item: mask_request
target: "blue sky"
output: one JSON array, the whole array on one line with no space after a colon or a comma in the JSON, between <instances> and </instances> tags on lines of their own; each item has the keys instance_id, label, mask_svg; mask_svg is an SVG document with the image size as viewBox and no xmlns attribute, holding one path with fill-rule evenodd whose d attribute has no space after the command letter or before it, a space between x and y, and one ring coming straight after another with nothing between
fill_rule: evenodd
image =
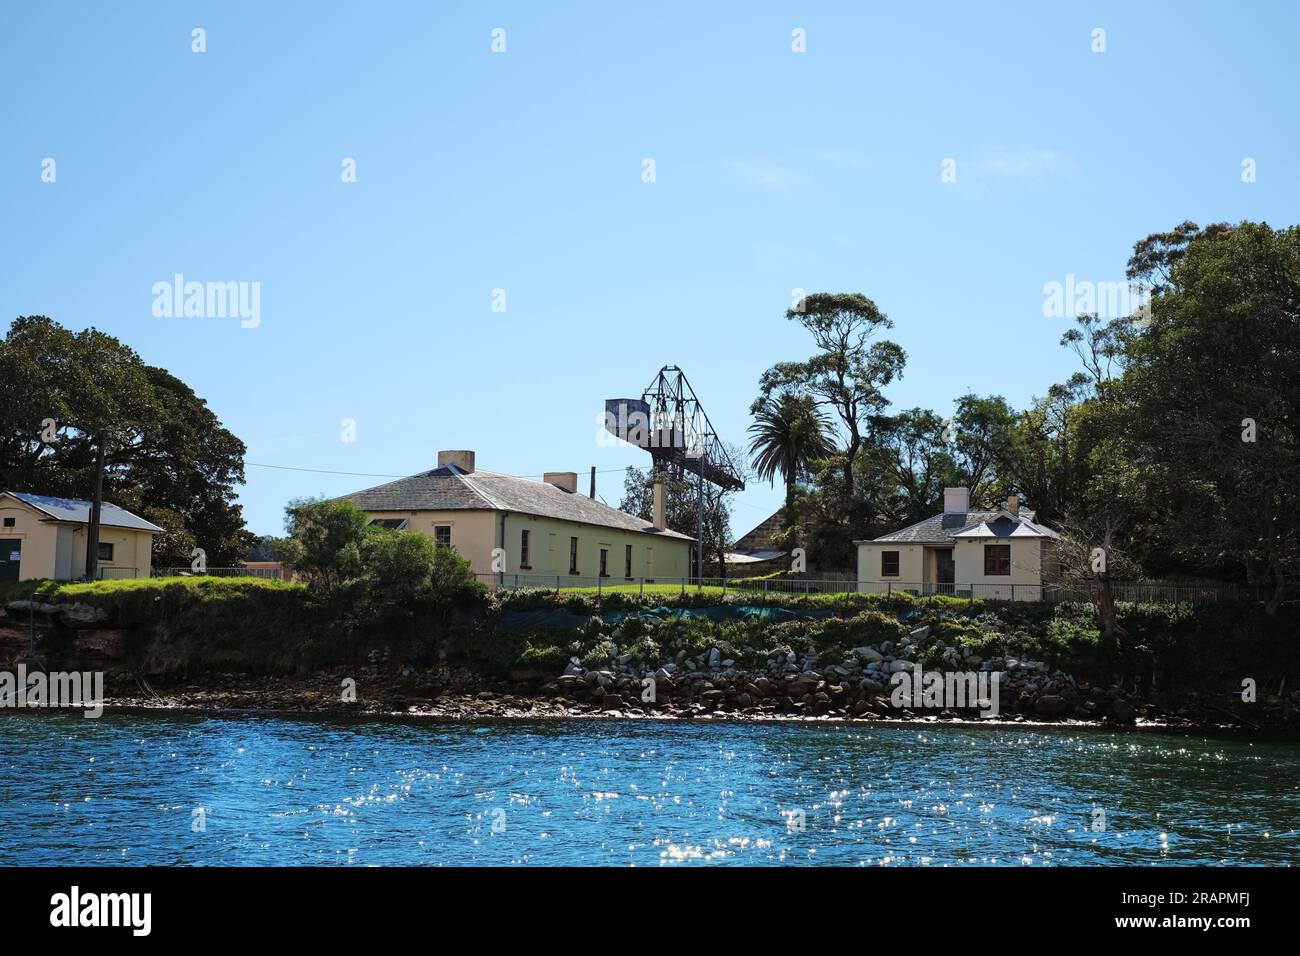
<instances>
[{"instance_id":1,"label":"blue sky","mask_svg":"<svg viewBox=\"0 0 1300 956\"><path fill-rule=\"evenodd\" d=\"M897 407L928 406L946 414L962 392L1000 393L1019 406L1074 370L1057 341L1068 320L1043 316L1045 282L1120 281L1133 241L1184 220L1298 222L1293 49L1300 18L1296 4L970 4L648 4L617 9L560 2L544 4L7 4L0 13L0 318L44 313L73 328L97 325L188 382L249 447L242 499L252 530L279 534L286 499L367 488L381 479L269 469L257 464L404 476L433 466L438 448L475 448L480 468L525 475L599 467L599 493L616 506L625 465L647 463L642 451L598 445L596 419L605 398L638 394L665 363L684 367L723 439L742 444L759 374L774 362L808 355L807 336L783 317L794 289L864 292L888 314L909 357L905 377L888 392ZM188 280L261 283L260 325L241 329L238 319L155 317L153 286L179 272ZM742 534L780 504L780 490L754 484L738 498L732 530ZM206 53L191 52L193 28L206 30ZM505 29L506 53L491 52L492 29ZM356 183L340 181L344 159L356 160ZM806 53L791 51L793 29L806 30ZM356 420L356 442L342 442L342 419ZM956 182L941 182L942 162L956 160ZM493 289L506 290L506 312L492 312ZM643 159L655 160L655 182L642 182ZM1246 158L1255 160L1256 182L1241 181ZM55 182L41 181L45 159L55 159ZM1093 52L1095 28L1105 29L1105 53Z\"/></svg>"}]
</instances>

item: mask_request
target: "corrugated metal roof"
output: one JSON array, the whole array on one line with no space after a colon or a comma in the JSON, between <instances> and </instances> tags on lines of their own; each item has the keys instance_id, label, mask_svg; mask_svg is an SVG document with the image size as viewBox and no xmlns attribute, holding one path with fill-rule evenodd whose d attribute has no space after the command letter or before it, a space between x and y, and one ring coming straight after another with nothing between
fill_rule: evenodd
<instances>
[{"instance_id":1,"label":"corrugated metal roof","mask_svg":"<svg viewBox=\"0 0 1300 956\"><path fill-rule=\"evenodd\" d=\"M87 501L15 492L7 492L15 498L42 512L54 520L72 523L89 524L92 503ZM101 507L100 525L163 533L164 529L136 515L107 501L102 501Z\"/></svg>"},{"instance_id":2,"label":"corrugated metal roof","mask_svg":"<svg viewBox=\"0 0 1300 956\"><path fill-rule=\"evenodd\" d=\"M672 530L657 531L650 522L617 510L584 495L567 492L546 482L482 471L466 473L450 465L342 497L366 511L495 510L535 515L597 526L640 532L685 540L695 539Z\"/></svg>"}]
</instances>

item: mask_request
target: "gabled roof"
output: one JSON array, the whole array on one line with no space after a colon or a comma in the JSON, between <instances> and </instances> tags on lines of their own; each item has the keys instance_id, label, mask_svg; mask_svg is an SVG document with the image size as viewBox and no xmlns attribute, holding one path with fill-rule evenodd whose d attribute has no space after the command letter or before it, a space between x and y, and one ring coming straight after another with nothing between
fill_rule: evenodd
<instances>
[{"instance_id":1,"label":"gabled roof","mask_svg":"<svg viewBox=\"0 0 1300 956\"><path fill-rule=\"evenodd\" d=\"M953 534L953 538L998 538L1007 537L1060 538L1056 532L1027 518L1023 514L1019 515L1002 510L991 520L987 519L970 525Z\"/></svg>"},{"instance_id":2,"label":"gabled roof","mask_svg":"<svg viewBox=\"0 0 1300 956\"><path fill-rule=\"evenodd\" d=\"M935 544L952 544L957 538L994 537L1037 537L1058 538L1056 532L1036 523L1034 511L1022 508L1016 515L1005 510L987 511L947 512L928 518L892 533L875 538L875 542Z\"/></svg>"},{"instance_id":3,"label":"gabled roof","mask_svg":"<svg viewBox=\"0 0 1300 956\"><path fill-rule=\"evenodd\" d=\"M546 482L477 470L468 474L452 464L342 497L365 511L492 510L534 515L628 531L635 531L683 540L695 540L676 531L655 529L650 522L610 507L587 496L568 492Z\"/></svg>"},{"instance_id":4,"label":"gabled roof","mask_svg":"<svg viewBox=\"0 0 1300 956\"><path fill-rule=\"evenodd\" d=\"M16 499L45 514L49 519L68 523L89 524L92 504L87 501L15 492L5 492ZM100 525L147 531L154 533L163 533L163 529L140 517L107 501L102 501L101 507Z\"/></svg>"}]
</instances>

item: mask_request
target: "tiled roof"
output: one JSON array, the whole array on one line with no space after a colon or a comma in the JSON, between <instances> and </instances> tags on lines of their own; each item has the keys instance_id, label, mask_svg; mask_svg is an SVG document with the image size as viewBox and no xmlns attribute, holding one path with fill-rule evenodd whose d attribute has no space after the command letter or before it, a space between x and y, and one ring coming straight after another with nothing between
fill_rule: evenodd
<instances>
[{"instance_id":1,"label":"tiled roof","mask_svg":"<svg viewBox=\"0 0 1300 956\"><path fill-rule=\"evenodd\" d=\"M534 515L622 530L641 532L684 540L694 539L675 531L657 531L650 522L610 507L587 496L568 492L545 482L482 471L465 473L453 464L342 497L366 511L495 510Z\"/></svg>"},{"instance_id":2,"label":"tiled roof","mask_svg":"<svg viewBox=\"0 0 1300 956\"><path fill-rule=\"evenodd\" d=\"M941 544L951 544L959 534L963 537L1005 537L1009 536L1058 537L1055 532L1034 522L1035 512L1023 508L1015 518L1006 511L945 512L886 535L876 538L875 542L891 542Z\"/></svg>"},{"instance_id":3,"label":"tiled roof","mask_svg":"<svg viewBox=\"0 0 1300 956\"><path fill-rule=\"evenodd\" d=\"M15 498L42 512L52 519L65 522L87 524L90 520L91 502L80 500L37 495L28 493L8 492ZM102 526L118 527L162 533L163 529L140 517L107 501L102 501L100 521Z\"/></svg>"}]
</instances>

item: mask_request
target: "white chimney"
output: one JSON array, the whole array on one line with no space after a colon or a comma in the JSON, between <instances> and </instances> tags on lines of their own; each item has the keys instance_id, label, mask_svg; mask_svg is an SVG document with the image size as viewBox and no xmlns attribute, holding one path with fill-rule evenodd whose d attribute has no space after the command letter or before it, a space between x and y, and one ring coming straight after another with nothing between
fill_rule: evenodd
<instances>
[{"instance_id":1,"label":"white chimney","mask_svg":"<svg viewBox=\"0 0 1300 956\"><path fill-rule=\"evenodd\" d=\"M567 493L576 493L577 481L577 473L573 472L546 472L543 478L544 482L554 485Z\"/></svg>"},{"instance_id":2,"label":"white chimney","mask_svg":"<svg viewBox=\"0 0 1300 956\"><path fill-rule=\"evenodd\" d=\"M959 513L964 514L969 511L969 489L962 487L944 488L944 504L943 509L945 513Z\"/></svg>"},{"instance_id":3,"label":"white chimney","mask_svg":"<svg viewBox=\"0 0 1300 956\"><path fill-rule=\"evenodd\" d=\"M661 531L666 530L666 518L664 502L664 487L662 482L656 480L653 485L653 508L652 523L655 528Z\"/></svg>"},{"instance_id":4,"label":"white chimney","mask_svg":"<svg viewBox=\"0 0 1300 956\"><path fill-rule=\"evenodd\" d=\"M1014 494L1009 494L1007 502L1007 510L1013 514L1018 514L1020 507L1020 500L1018 495Z\"/></svg>"},{"instance_id":5,"label":"white chimney","mask_svg":"<svg viewBox=\"0 0 1300 956\"><path fill-rule=\"evenodd\" d=\"M443 450L438 452L438 467L454 466L466 474L472 474L475 470L475 452L471 450Z\"/></svg>"}]
</instances>

